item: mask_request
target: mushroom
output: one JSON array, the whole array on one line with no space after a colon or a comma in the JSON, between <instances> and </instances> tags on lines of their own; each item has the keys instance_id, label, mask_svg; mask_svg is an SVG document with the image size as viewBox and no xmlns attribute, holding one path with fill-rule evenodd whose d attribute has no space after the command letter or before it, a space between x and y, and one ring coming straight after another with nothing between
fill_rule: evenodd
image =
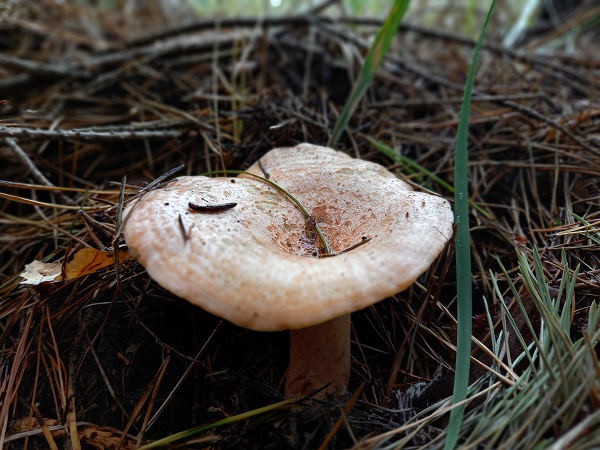
<instances>
[{"instance_id":1,"label":"mushroom","mask_svg":"<svg viewBox=\"0 0 600 450\"><path fill-rule=\"evenodd\" d=\"M350 371L350 314L406 289L430 266L452 235L453 214L447 201L437 196L413 191L409 185L378 164L351 158L342 152L309 144L273 149L247 170L251 174L267 176L297 199L306 209L308 217L288 197L268 183L249 176L209 178L200 176L179 177L160 189L153 190L127 208L124 235L129 248L154 280L176 295L240 326L259 331L291 330L290 361L286 377L286 396L299 398L325 386L320 395L343 393L347 390ZM318 226L331 248L328 255L315 231Z\"/></svg>"}]
</instances>

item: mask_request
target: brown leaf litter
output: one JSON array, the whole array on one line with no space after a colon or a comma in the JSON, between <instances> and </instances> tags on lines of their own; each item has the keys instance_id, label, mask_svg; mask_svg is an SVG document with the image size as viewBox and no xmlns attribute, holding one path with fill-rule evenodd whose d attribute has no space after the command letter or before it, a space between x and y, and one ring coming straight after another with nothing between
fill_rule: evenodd
<instances>
[{"instance_id":1,"label":"brown leaf litter","mask_svg":"<svg viewBox=\"0 0 600 450\"><path fill-rule=\"evenodd\" d=\"M152 282L138 263L122 256L122 209L155 180L182 164L181 175L247 167L272 148L306 142L326 144L379 21L318 13L259 19L192 20L178 9L167 14L151 7L126 14L56 2L17 2L6 10L0 26L0 240L0 318L0 444L10 441L15 448L46 443L34 415L33 403L47 423L63 427L54 440L79 439L87 448L118 445L134 448L131 436L150 440L279 401L285 373L288 340L284 334L248 332L192 307ZM471 110L468 172L471 200L485 212L471 210L473 290L477 315L483 313L482 297L495 304L490 272L496 273L505 290L499 267L516 267L516 251L539 248L551 285L562 278L561 251L572 266L579 264L572 334L580 334L590 303L600 297L600 104L598 94L600 66L590 32L574 36L574 52L539 53L545 44L557 44L555 31L539 34L512 51L496 45L499 33L493 27L481 56ZM455 293L452 246L412 288L353 316L351 392L366 384L359 399L352 398L344 426L332 437L341 409L334 403L325 402L232 424L210 439L212 448L313 448L327 441L331 448L348 448L365 437L392 429L402 419L396 398L414 384L431 381L441 366L446 374L453 363L451 306ZM474 42L449 32L406 24L338 147L351 155L385 165L402 179L452 200L454 194L425 175L393 162L373 148L370 139L382 142L452 185L454 139L465 77ZM42 271L33 286L22 284L19 275L34 260L56 265L67 279L46 284ZM79 269L69 265L69 257L89 253L106 261L99 265L87 258ZM588 10L577 10L569 18L587 17ZM444 393L436 392L428 401L439 400ZM518 286L518 273L508 270Z\"/></svg>"}]
</instances>

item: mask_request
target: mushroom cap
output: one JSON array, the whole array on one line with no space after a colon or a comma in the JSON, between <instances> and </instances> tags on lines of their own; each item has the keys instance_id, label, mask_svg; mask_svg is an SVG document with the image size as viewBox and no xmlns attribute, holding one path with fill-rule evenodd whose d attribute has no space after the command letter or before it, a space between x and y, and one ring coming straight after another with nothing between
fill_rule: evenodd
<instances>
[{"instance_id":1,"label":"mushroom cap","mask_svg":"<svg viewBox=\"0 0 600 450\"><path fill-rule=\"evenodd\" d=\"M330 257L315 257L322 245L306 227L305 217L289 198L263 181L248 176L212 178L200 176L184 176L148 193L139 201L127 206L124 234L128 246L153 279L166 289L216 315L249 329L267 331L301 328L321 323L366 307L407 288L430 266L452 235L453 216L449 203L440 197L415 191L380 165L352 158L342 152L309 144L302 144L295 147L274 149L260 159L273 181L297 198L317 221L335 254L369 238L367 242L349 251ZM188 203L213 205L235 202L238 206L217 212L198 212L190 209ZM247 171L264 176L257 162Z\"/></svg>"}]
</instances>

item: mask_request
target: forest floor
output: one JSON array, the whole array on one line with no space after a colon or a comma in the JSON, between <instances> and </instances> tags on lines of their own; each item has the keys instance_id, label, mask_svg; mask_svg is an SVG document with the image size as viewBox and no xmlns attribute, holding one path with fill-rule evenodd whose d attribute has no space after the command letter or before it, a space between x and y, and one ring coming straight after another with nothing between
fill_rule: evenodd
<instances>
[{"instance_id":1,"label":"forest floor","mask_svg":"<svg viewBox=\"0 0 600 450\"><path fill-rule=\"evenodd\" d=\"M153 181L163 182L175 175L194 175L220 169L245 169L272 148L307 142L326 146L380 21L354 17L332 18L323 12L263 19L196 20L185 9L168 16L151 9L121 13L43 1L7 6L0 30L0 448L47 448L52 445L88 448L131 448L203 424L233 417L232 422L177 442L184 448L405 448L441 448L447 422L446 400L453 392L456 282L452 242L413 287L353 315L351 394L331 401L306 402L235 421L236 415L281 402L290 341L287 332L263 333L239 328L179 299L151 280L142 266L125 253L114 261L118 249L127 251L121 232L122 209ZM528 448L568 442L571 448L592 448L589 431L600 428L600 371L596 330L588 328L600 291L600 65L597 28L584 28L595 9L574 10L564 27L543 29L511 51L498 45L499 35L492 26L480 57L471 106L468 164L475 338L472 379L488 397L472 402L462 434L463 448L479 448L473 434L480 418L502 398L510 397L520 375L534 368L540 381L539 351L529 362L517 359L526 346L547 345L539 339L551 313L561 318L563 336L577 361L561 360L543 390L553 395L525 405L508 424L494 424L496 448ZM419 190L435 192L453 202L455 136L464 85L475 41L446 30L403 24L387 58L336 147L352 156L379 163ZM32 262L57 263L57 274L24 282L20 275ZM65 268L83 248L95 249L94 257L109 261L94 268L90 260L67 278ZM523 277L527 263L535 274L539 292L560 303L549 313ZM538 402L548 415L532 429ZM375 149L374 140L394 150L385 154ZM580 24L580 32L569 36L567 50L562 39ZM509 335L492 342L501 330Z\"/></svg>"}]
</instances>

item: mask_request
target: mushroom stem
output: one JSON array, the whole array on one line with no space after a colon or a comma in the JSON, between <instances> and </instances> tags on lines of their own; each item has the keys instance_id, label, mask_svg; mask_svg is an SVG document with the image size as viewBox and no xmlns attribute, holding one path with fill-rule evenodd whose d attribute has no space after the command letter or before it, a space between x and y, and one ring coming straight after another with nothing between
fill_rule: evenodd
<instances>
[{"instance_id":1,"label":"mushroom stem","mask_svg":"<svg viewBox=\"0 0 600 450\"><path fill-rule=\"evenodd\" d=\"M351 316L348 314L315 326L290 331L290 360L287 373L285 391L286 397L299 398L309 394L329 383L327 387L315 396L323 398L328 395L338 395L346 392L350 374L350 340Z\"/></svg>"}]
</instances>

